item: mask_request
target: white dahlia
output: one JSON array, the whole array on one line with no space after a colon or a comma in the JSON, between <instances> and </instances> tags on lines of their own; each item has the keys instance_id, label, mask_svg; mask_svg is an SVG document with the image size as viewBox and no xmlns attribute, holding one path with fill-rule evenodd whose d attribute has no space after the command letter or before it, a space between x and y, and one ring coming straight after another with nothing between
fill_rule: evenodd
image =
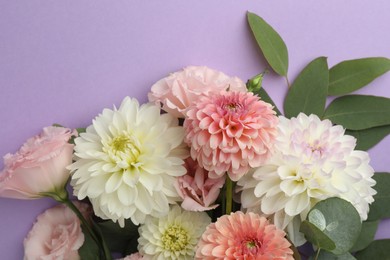
<instances>
[{"instance_id":1,"label":"white dahlia","mask_svg":"<svg viewBox=\"0 0 390 260\"><path fill-rule=\"evenodd\" d=\"M372 177L374 172L369 163L369 157L366 152L354 150L356 143L355 137L344 135L344 129L340 126L333 126L330 120L321 121L316 115L307 116L301 113L295 118L288 119L280 116L279 130L275 145L275 153L265 165L253 170L237 183L242 191L241 198L242 206L250 211L260 212L272 216L277 227L286 229L295 244L301 244L303 237L298 232L300 220L305 219L308 212L315 203L330 197L339 197L348 201L353 204L360 215L362 220L366 219L369 208L369 204L373 202L373 196L377 192L371 187L376 184Z\"/></svg>"},{"instance_id":2,"label":"white dahlia","mask_svg":"<svg viewBox=\"0 0 390 260\"><path fill-rule=\"evenodd\" d=\"M183 127L178 126L178 120L168 114L160 115L160 109L152 104L139 105L136 99L126 97L118 109L105 109L81 135L75 139L75 162L68 167L72 173L71 184L78 199L90 198L95 214L104 219L110 219L124 226L124 220L130 218L134 224L143 223L146 215L150 215L158 217L166 215L169 210L169 204L175 202L179 197L173 185L175 178L186 173L183 160L189 154L182 144L184 133Z\"/></svg>"},{"instance_id":3,"label":"white dahlia","mask_svg":"<svg viewBox=\"0 0 390 260\"><path fill-rule=\"evenodd\" d=\"M139 232L140 236L138 240L138 251L147 259L155 259L190 260L194 259L197 244L199 240L206 228L211 222L210 217L204 212L183 211L179 206L174 205L166 217L158 218L151 216L147 216L144 224L139 227Z\"/></svg>"}]
</instances>

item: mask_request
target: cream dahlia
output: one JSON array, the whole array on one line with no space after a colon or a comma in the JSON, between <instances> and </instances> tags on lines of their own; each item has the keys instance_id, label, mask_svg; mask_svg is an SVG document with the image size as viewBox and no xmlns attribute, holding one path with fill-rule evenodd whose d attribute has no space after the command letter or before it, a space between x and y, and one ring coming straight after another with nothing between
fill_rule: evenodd
<instances>
[{"instance_id":1,"label":"cream dahlia","mask_svg":"<svg viewBox=\"0 0 390 260\"><path fill-rule=\"evenodd\" d=\"M110 219L124 226L124 219L130 218L134 224L142 223L147 215L159 217L167 214L169 210L169 205L178 199L178 195L173 185L177 177L186 173L183 159L188 156L187 148L181 148L184 134L183 128L179 126L177 120L168 114L160 115L160 109L152 104L139 105L137 100L126 97L119 108L114 110L106 109L99 115L80 137L75 139L75 162L70 167L72 174L71 184L79 200L89 196L96 215L104 219Z\"/></svg>"},{"instance_id":2,"label":"cream dahlia","mask_svg":"<svg viewBox=\"0 0 390 260\"><path fill-rule=\"evenodd\" d=\"M184 122L186 133L185 141L191 148L191 157L198 161L199 165L209 171L211 175L220 176L227 172L229 176L232 180L236 181L252 167L258 167L264 163L271 154L274 141L276 137L278 118L276 117L271 105L262 101L256 96L249 92L222 91L217 94L204 97L188 109L187 116Z\"/></svg>"},{"instance_id":3,"label":"cream dahlia","mask_svg":"<svg viewBox=\"0 0 390 260\"><path fill-rule=\"evenodd\" d=\"M194 259L195 249L199 239L207 227L211 220L205 212L191 212L182 210L179 206L174 205L166 217L158 218L151 216L147 216L144 223L139 228L138 250L145 259L155 259L190 260Z\"/></svg>"},{"instance_id":4,"label":"cream dahlia","mask_svg":"<svg viewBox=\"0 0 390 260\"><path fill-rule=\"evenodd\" d=\"M289 246L291 245L285 237L285 232L279 229L274 225L269 223L266 218L251 212L245 214L241 212L236 212L229 215L225 215L219 218L216 222L209 225L199 241L196 253L196 259L208 260L217 259L235 260L236 259L243 260L248 259L265 260L274 259L293 260L293 253Z\"/></svg>"},{"instance_id":5,"label":"cream dahlia","mask_svg":"<svg viewBox=\"0 0 390 260\"><path fill-rule=\"evenodd\" d=\"M329 120L322 121L315 115L308 116L301 113L295 118L288 119L280 116L279 131L275 145L275 153L266 164L254 170L237 183L242 188L241 200L242 206L250 210L273 216L274 223L280 228L287 228L291 240L298 245L304 242L302 235L298 234L300 220L305 219L308 212L313 205L319 201L332 197L339 197L352 203L360 214L362 220L366 219L370 204L373 200L373 196L377 192L371 187L376 184L372 177L374 172L369 163L369 158L366 152L354 150L356 141L352 136L344 135L344 129L340 126L333 126Z\"/></svg>"},{"instance_id":6,"label":"cream dahlia","mask_svg":"<svg viewBox=\"0 0 390 260\"><path fill-rule=\"evenodd\" d=\"M180 71L173 73L157 82L151 87L151 91L148 95L149 101L154 102L158 104L162 103L162 109L175 116L184 119L185 111L192 103L196 103L198 99L202 96L228 89L235 91L246 91L245 83L240 79L236 77L230 77L219 71L214 70L204 66L189 66Z\"/></svg>"}]
</instances>

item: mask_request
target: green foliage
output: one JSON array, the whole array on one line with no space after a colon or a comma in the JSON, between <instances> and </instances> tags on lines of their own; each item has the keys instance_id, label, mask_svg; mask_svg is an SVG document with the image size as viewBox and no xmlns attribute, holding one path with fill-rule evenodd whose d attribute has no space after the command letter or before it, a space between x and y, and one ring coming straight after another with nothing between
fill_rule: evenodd
<instances>
[{"instance_id":1,"label":"green foliage","mask_svg":"<svg viewBox=\"0 0 390 260\"><path fill-rule=\"evenodd\" d=\"M379 221L366 221L362 223L362 228L359 237L356 242L355 244L350 251L353 252L359 251L364 249L373 241L378 227Z\"/></svg>"},{"instance_id":2,"label":"green foliage","mask_svg":"<svg viewBox=\"0 0 390 260\"><path fill-rule=\"evenodd\" d=\"M346 95L348 96L343 96L336 99L329 105L324 114L324 119L329 119L335 124L341 125L350 130L361 130L379 126L390 125L390 98L365 95Z\"/></svg>"},{"instance_id":3,"label":"green foliage","mask_svg":"<svg viewBox=\"0 0 390 260\"><path fill-rule=\"evenodd\" d=\"M96 260L100 260L100 250L96 243L88 232L83 228L84 238L84 242L79 251L78 250L81 259L87 259Z\"/></svg>"},{"instance_id":4,"label":"green foliage","mask_svg":"<svg viewBox=\"0 0 390 260\"><path fill-rule=\"evenodd\" d=\"M302 112L308 115L313 114L320 116L324 113L328 88L329 74L326 57L320 57L315 59L306 66L298 76L289 90L284 102L284 111L287 118L298 116L297 115Z\"/></svg>"},{"instance_id":5,"label":"green foliage","mask_svg":"<svg viewBox=\"0 0 390 260\"><path fill-rule=\"evenodd\" d=\"M373 179L377 182L374 188L378 192L374 197L374 202L370 206L370 211L368 216L368 220L371 221L375 220L379 220L383 218L390 218L390 188L389 190L390 184L390 173L374 173Z\"/></svg>"},{"instance_id":6,"label":"green foliage","mask_svg":"<svg viewBox=\"0 0 390 260\"><path fill-rule=\"evenodd\" d=\"M317 260L356 260L356 258L354 257L349 253L348 252L340 255L336 255L332 253L325 251L321 250L318 256ZM310 260L312 260L314 259L313 255L311 258L310 256Z\"/></svg>"},{"instance_id":7,"label":"green foliage","mask_svg":"<svg viewBox=\"0 0 390 260\"><path fill-rule=\"evenodd\" d=\"M386 239L382 240L376 240L371 243L367 248L357 253L356 254L355 256L357 260L368 260L366 259L375 260L390 260L390 256L389 252L390 246L390 239Z\"/></svg>"},{"instance_id":8,"label":"green foliage","mask_svg":"<svg viewBox=\"0 0 390 260\"><path fill-rule=\"evenodd\" d=\"M320 248L333 253L333 254L340 255L349 251L355 243L360 233L361 227L360 217L359 214L351 203L339 198L331 198L318 202L310 211L308 215L307 220L302 223L301 229L308 241ZM329 241L332 241L335 246L333 247ZM304 226L311 227L308 229Z\"/></svg>"},{"instance_id":9,"label":"green foliage","mask_svg":"<svg viewBox=\"0 0 390 260\"><path fill-rule=\"evenodd\" d=\"M357 144L355 148L357 150L361 150L365 151L371 148L381 141L381 140L389 134L390 134L390 125L387 125L383 126L375 127L371 128L362 130L346 130L345 134L351 135L355 137L357 140Z\"/></svg>"},{"instance_id":10,"label":"green foliage","mask_svg":"<svg viewBox=\"0 0 390 260\"><path fill-rule=\"evenodd\" d=\"M267 61L274 71L278 74L282 76L287 76L288 66L288 53L287 48L283 40L277 32L267 23L260 17L253 13L248 12L247 15L248 22L256 40L258 45L262 51Z\"/></svg>"},{"instance_id":11,"label":"green foliage","mask_svg":"<svg viewBox=\"0 0 390 260\"><path fill-rule=\"evenodd\" d=\"M351 60L344 61L336 65L330 69L330 77L328 95L340 95L349 93L354 91L363 87L377 78L390 70L390 60L386 58L380 57L375 57L371 58L367 58Z\"/></svg>"}]
</instances>

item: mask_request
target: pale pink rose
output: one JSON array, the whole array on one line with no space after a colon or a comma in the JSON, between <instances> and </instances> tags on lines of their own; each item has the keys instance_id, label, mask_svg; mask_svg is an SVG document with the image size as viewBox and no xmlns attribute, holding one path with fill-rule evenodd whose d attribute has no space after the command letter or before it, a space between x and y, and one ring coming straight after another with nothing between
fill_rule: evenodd
<instances>
[{"instance_id":1,"label":"pale pink rose","mask_svg":"<svg viewBox=\"0 0 390 260\"><path fill-rule=\"evenodd\" d=\"M185 167L187 171L186 175L178 177L175 187L178 193L183 200L181 207L186 210L191 211L204 211L216 208L219 205L212 205L218 197L220 190L223 186L225 181L225 176L213 179L208 176L208 172L199 166L192 158L185 159Z\"/></svg>"},{"instance_id":2,"label":"pale pink rose","mask_svg":"<svg viewBox=\"0 0 390 260\"><path fill-rule=\"evenodd\" d=\"M192 103L196 103L199 97L223 90L240 91L247 91L245 83L237 77L230 77L221 72L209 68L204 66L189 66L180 71L171 74L167 77L160 80L153 85L148 96L150 102L162 103L162 109L171 114L179 118L184 118L185 111Z\"/></svg>"},{"instance_id":3,"label":"pale pink rose","mask_svg":"<svg viewBox=\"0 0 390 260\"><path fill-rule=\"evenodd\" d=\"M194 104L188 109L184 123L184 127L186 131L185 141L190 147L191 157L199 163L199 165L209 171L212 178L223 175L226 171L230 177L234 182L241 178L250 168L259 167L271 156L277 132L278 119L273 110L271 105L263 101L252 93L248 92L220 91L220 93L203 97Z\"/></svg>"},{"instance_id":4,"label":"pale pink rose","mask_svg":"<svg viewBox=\"0 0 390 260\"><path fill-rule=\"evenodd\" d=\"M28 234L24 241L24 260L75 260L80 259L78 252L79 248L84 244L84 236L80 225L80 221L74 213L69 208L62 204L47 210L36 218L38 219ZM86 204L77 202L73 202L84 215L90 213L90 207Z\"/></svg>"},{"instance_id":5,"label":"pale pink rose","mask_svg":"<svg viewBox=\"0 0 390 260\"><path fill-rule=\"evenodd\" d=\"M245 214L241 212L236 212L220 217L215 223L211 223L206 229L198 243L195 259L209 260L214 259L224 259L228 260L241 259L248 259L265 260L276 259L293 260L293 252L290 248L291 245L285 237L285 232L279 229L274 225L269 223L266 218L250 212Z\"/></svg>"},{"instance_id":6,"label":"pale pink rose","mask_svg":"<svg viewBox=\"0 0 390 260\"><path fill-rule=\"evenodd\" d=\"M54 192L63 189L70 175L66 167L72 163L73 145L68 143L71 136L77 134L69 129L61 127L54 127L50 126L43 129L41 134L27 140L25 144L21 147L19 151L14 154L8 154L4 156L4 168L0 173L0 197L4 197L20 199L30 199L42 197L41 192Z\"/></svg>"}]
</instances>

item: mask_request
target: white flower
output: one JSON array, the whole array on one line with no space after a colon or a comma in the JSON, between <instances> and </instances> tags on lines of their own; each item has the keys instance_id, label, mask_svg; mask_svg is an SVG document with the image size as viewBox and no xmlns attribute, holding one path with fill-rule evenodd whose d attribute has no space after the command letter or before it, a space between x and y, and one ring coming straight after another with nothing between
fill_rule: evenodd
<instances>
[{"instance_id":1,"label":"white flower","mask_svg":"<svg viewBox=\"0 0 390 260\"><path fill-rule=\"evenodd\" d=\"M210 218L205 212L191 212L182 210L181 207L174 205L168 215L162 218L147 216L144 224L140 226L139 231L140 237L138 240L138 251L147 259L156 259L160 260L167 259L190 260L194 259L196 248L198 241L208 225L212 222Z\"/></svg>"},{"instance_id":2,"label":"white flower","mask_svg":"<svg viewBox=\"0 0 390 260\"><path fill-rule=\"evenodd\" d=\"M183 128L179 126L177 120L168 114L160 115L160 109L151 103L140 106L137 100L126 97L123 101L119 109L105 109L93 122L80 137L75 139L75 163L68 167L72 172L72 179L71 184L79 200L89 196L96 215L104 219L110 219L124 226L124 219L130 218L135 225L144 222L145 216L150 215L158 217L166 215L169 210L169 204L174 202L178 199L178 195L172 184L177 176L185 175L186 171L183 165L183 159L188 156L188 152L182 145L184 134Z\"/></svg>"},{"instance_id":3,"label":"white flower","mask_svg":"<svg viewBox=\"0 0 390 260\"><path fill-rule=\"evenodd\" d=\"M327 120L322 121L315 115L308 116L301 113L298 117L289 119L280 116L279 132L275 146L275 153L266 165L262 166L247 174L243 179L238 182L242 190L241 201L243 207L251 211L259 212L273 216L274 222L281 229L286 229L295 244L304 242L302 235L298 233L300 221L295 218L305 219L308 212L315 203L330 197L339 197L352 203L360 215L362 220L366 219L369 208L369 204L373 202L373 196L377 192L371 187L376 184L372 177L374 172L369 163L369 157L367 153L362 151L354 151L356 140L352 136L344 135L344 129L340 126L332 126L331 121Z\"/></svg>"}]
</instances>

